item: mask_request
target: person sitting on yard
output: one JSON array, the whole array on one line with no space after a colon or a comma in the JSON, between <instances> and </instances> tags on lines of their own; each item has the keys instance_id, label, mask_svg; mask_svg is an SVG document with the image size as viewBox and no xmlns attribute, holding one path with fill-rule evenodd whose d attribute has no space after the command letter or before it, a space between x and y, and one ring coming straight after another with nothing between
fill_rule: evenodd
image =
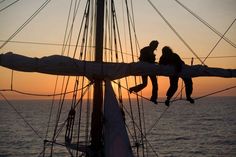
<instances>
[{"instance_id":1,"label":"person sitting on yard","mask_svg":"<svg viewBox=\"0 0 236 157\"><path fill-rule=\"evenodd\" d=\"M167 99L165 102L166 106L169 106L170 100L177 90L178 88L178 83L179 77L178 73L180 73L182 69L182 67L185 63L181 59L178 54L174 53L170 47L166 46L162 48L162 56L160 57L159 64L162 65L171 65L175 67L175 74L169 77L170 82L170 86L166 94L167 98ZM190 103L194 103L194 101L191 97L191 96L193 89L193 85L192 78L190 77L182 77L183 80L185 84L186 96L187 99Z\"/></svg>"}]
</instances>

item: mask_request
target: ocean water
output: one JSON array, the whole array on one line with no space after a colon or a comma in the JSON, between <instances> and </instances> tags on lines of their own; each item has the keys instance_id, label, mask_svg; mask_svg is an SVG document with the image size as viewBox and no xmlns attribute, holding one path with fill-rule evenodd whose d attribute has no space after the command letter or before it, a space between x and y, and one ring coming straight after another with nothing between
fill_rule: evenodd
<instances>
[{"instance_id":1,"label":"ocean water","mask_svg":"<svg viewBox=\"0 0 236 157\"><path fill-rule=\"evenodd\" d=\"M174 103L166 110L165 105L161 104L155 105L144 100L144 105L145 127L148 133L147 138L149 144L148 153L150 157L157 156L153 153L152 148L159 156L168 157L236 157L236 97L210 97L197 100L195 104L190 104L185 101L179 101ZM37 136L32 130L12 108L9 104L2 100L0 103L0 157L25 157L38 156L43 149L43 139L44 139L47 127L51 101L45 100L9 101L32 127L33 127L40 137ZM62 147L55 147L55 156L69 156L66 149ZM66 117L70 106L66 104L62 111L62 119ZM126 122L128 126L131 121L126 114ZM158 123L150 131L150 129L158 119ZM54 109L52 113L56 114L56 109ZM54 126L53 122L48 126ZM135 117L138 113L134 111ZM131 145L133 145L133 141L131 139ZM65 103L70 103L70 101Z\"/></svg>"}]
</instances>

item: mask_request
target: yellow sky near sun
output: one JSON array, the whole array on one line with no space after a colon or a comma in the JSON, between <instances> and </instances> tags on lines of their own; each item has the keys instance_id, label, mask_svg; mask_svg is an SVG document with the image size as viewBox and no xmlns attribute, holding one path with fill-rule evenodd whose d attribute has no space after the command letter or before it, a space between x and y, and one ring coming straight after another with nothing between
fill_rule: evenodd
<instances>
[{"instance_id":1,"label":"yellow sky near sun","mask_svg":"<svg viewBox=\"0 0 236 157\"><path fill-rule=\"evenodd\" d=\"M154 39L160 42L156 52L158 61L161 54L161 47L168 45L183 58L190 58L194 56L171 30L150 5L142 0L133 0L136 32L140 47L141 48L149 44L150 41ZM211 50L220 38L181 7L174 0L159 0L153 2L178 32L198 55L200 57L205 57ZM64 34L69 5L68 1L58 0L51 3L27 26L12 40L15 41L29 41L55 43L62 43ZM236 4L236 0L198 0L194 1L184 0L180 1L209 23L220 32L223 34L235 18L236 12L235 8ZM21 2L0 13L0 40L5 40L42 4L43 0L22 2ZM34 73L14 72L13 88L22 91L48 94L53 93L56 76ZM8 43L4 48L0 50L1 54L9 51L33 57L39 57L61 53L61 46ZM206 94L232 86L236 85L236 78L222 78L210 77L208 78L194 78L194 89L193 96L197 97ZM128 25L123 23L123 21L122 5L121 1L117 1L117 10L120 26L123 45L123 51L127 53L131 54L130 46L128 46L129 39L128 34L128 30L122 29ZM210 58L205 61L208 66L236 69L236 57L230 58ZM222 40L213 52L211 56L236 56L235 48ZM11 70L0 67L0 89L11 88ZM158 77L159 89L159 96L164 97L169 85L168 77ZM225 36L236 44L236 24L234 24ZM40 97L26 96L14 93L5 93L11 99L36 99ZM151 90L151 84L149 80L149 86L143 90L143 95L150 98ZM217 95L223 95L236 96L236 89L234 89ZM125 55L125 62L131 62L131 55ZM74 78L73 76L68 90L73 90ZM134 80L129 76L129 86L134 85ZM79 28L79 23L80 19L78 16L76 28ZM190 59L183 60L190 65ZM196 58L194 64L200 63ZM60 77L59 82L61 83L63 78ZM73 33L78 34L78 29ZM77 38L74 34L73 41ZM81 7L79 11L84 11ZM61 92L59 88L57 92ZM137 55L135 59L137 62ZM179 84L181 87L181 80Z\"/></svg>"}]
</instances>

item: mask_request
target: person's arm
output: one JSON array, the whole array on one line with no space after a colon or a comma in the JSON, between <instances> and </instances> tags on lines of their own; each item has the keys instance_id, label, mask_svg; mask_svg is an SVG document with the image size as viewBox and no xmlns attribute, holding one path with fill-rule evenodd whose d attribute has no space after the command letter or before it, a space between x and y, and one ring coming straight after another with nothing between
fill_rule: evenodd
<instances>
[{"instance_id":1,"label":"person's arm","mask_svg":"<svg viewBox=\"0 0 236 157\"><path fill-rule=\"evenodd\" d=\"M159 60L159 64L162 65L166 65L167 64L166 57L165 57L162 55Z\"/></svg>"},{"instance_id":2,"label":"person's arm","mask_svg":"<svg viewBox=\"0 0 236 157\"><path fill-rule=\"evenodd\" d=\"M154 57L157 56L153 53L152 52L149 56L149 60L151 63L155 63L156 58Z\"/></svg>"}]
</instances>

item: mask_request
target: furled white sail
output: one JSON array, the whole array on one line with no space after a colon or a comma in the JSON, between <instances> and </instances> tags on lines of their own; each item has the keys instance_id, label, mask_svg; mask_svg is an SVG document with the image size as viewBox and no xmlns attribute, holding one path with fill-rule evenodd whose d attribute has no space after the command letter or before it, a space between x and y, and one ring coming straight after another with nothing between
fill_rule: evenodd
<instances>
[{"instance_id":1,"label":"furled white sail","mask_svg":"<svg viewBox=\"0 0 236 157\"><path fill-rule=\"evenodd\" d=\"M154 64L147 63L143 62L127 63L100 63L89 61L83 61L63 56L55 55L39 58L32 58L16 54L10 52L2 55L1 54L0 65L18 71L35 72L58 75L81 76L85 76L90 79L95 78L107 78L111 80L117 79L133 75L133 76L137 76L153 74L161 76L169 76L174 74L174 67L170 66ZM179 75L185 77L213 76L220 77L236 77L236 69L230 69L214 68L200 65L196 65L192 66L185 65Z\"/></svg>"},{"instance_id":2,"label":"furled white sail","mask_svg":"<svg viewBox=\"0 0 236 157\"><path fill-rule=\"evenodd\" d=\"M125 123L119 106L113 90L110 81L106 80L105 92L104 107L104 116L105 120L104 125L105 155L105 157L131 157L133 156L127 132L125 127Z\"/></svg>"}]
</instances>

